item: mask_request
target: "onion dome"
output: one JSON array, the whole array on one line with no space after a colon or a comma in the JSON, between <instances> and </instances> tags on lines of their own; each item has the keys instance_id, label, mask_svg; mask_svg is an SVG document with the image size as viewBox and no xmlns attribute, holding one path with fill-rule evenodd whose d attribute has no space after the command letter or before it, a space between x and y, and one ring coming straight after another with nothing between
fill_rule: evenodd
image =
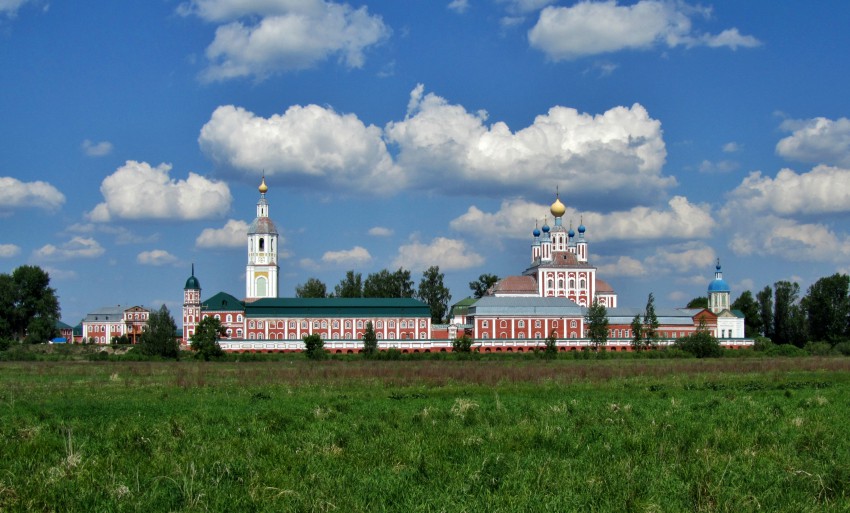
<instances>
[{"instance_id":1,"label":"onion dome","mask_svg":"<svg viewBox=\"0 0 850 513\"><path fill-rule=\"evenodd\" d=\"M192 274L187 280L184 289L200 290L201 288L199 281L194 275L194 265L192 265Z\"/></svg>"},{"instance_id":2,"label":"onion dome","mask_svg":"<svg viewBox=\"0 0 850 513\"><path fill-rule=\"evenodd\" d=\"M585 226L582 223L578 228L578 232L581 234L583 234L586 230Z\"/></svg>"},{"instance_id":3,"label":"onion dome","mask_svg":"<svg viewBox=\"0 0 850 513\"><path fill-rule=\"evenodd\" d=\"M575 236L575 232L571 227L568 232L569 237L571 238Z\"/></svg>"},{"instance_id":4,"label":"onion dome","mask_svg":"<svg viewBox=\"0 0 850 513\"><path fill-rule=\"evenodd\" d=\"M709 284L708 289L708 294L721 292L726 293L730 293L731 289L727 283L723 278L719 258L716 265L715 279Z\"/></svg>"},{"instance_id":5,"label":"onion dome","mask_svg":"<svg viewBox=\"0 0 850 513\"><path fill-rule=\"evenodd\" d=\"M268 191L268 187L265 182L264 176L263 175L262 182L258 188L258 189L261 194L264 194Z\"/></svg>"},{"instance_id":6,"label":"onion dome","mask_svg":"<svg viewBox=\"0 0 850 513\"><path fill-rule=\"evenodd\" d=\"M539 229L537 228L536 227L533 231L533 236L535 237L539 237L541 233Z\"/></svg>"},{"instance_id":7,"label":"onion dome","mask_svg":"<svg viewBox=\"0 0 850 513\"><path fill-rule=\"evenodd\" d=\"M550 226L549 228L548 224L544 224L542 228L543 233L549 233L550 231Z\"/></svg>"},{"instance_id":8,"label":"onion dome","mask_svg":"<svg viewBox=\"0 0 850 513\"><path fill-rule=\"evenodd\" d=\"M566 210L565 206L557 196L555 201L550 207L550 211L552 215L556 218L560 218L565 214Z\"/></svg>"}]
</instances>

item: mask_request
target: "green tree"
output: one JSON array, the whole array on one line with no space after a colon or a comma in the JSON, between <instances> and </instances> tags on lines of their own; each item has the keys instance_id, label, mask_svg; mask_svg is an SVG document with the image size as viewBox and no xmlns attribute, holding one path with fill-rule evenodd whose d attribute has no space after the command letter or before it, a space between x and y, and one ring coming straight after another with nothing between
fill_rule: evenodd
<instances>
[{"instance_id":1,"label":"green tree","mask_svg":"<svg viewBox=\"0 0 850 513\"><path fill-rule=\"evenodd\" d=\"M698 358L717 357L722 356L722 349L717 339L707 328L704 319L701 319L698 328L693 334L680 338L676 340L675 347L692 354Z\"/></svg>"},{"instance_id":2,"label":"green tree","mask_svg":"<svg viewBox=\"0 0 850 513\"><path fill-rule=\"evenodd\" d=\"M50 287L50 279L47 272L36 266L23 265L17 268L10 274L0 274L0 338L7 338L34 343L46 342L56 334L55 326L60 314L59 304L54 289Z\"/></svg>"},{"instance_id":3,"label":"green tree","mask_svg":"<svg viewBox=\"0 0 850 513\"><path fill-rule=\"evenodd\" d=\"M795 324L798 321L795 309L799 295L799 284L795 282L783 281L779 281L774 284L774 308L773 337L771 337L774 343L779 344L786 344L795 342L795 337L797 330ZM803 343L806 341L800 341L797 343Z\"/></svg>"},{"instance_id":4,"label":"green tree","mask_svg":"<svg viewBox=\"0 0 850 513\"><path fill-rule=\"evenodd\" d=\"M774 327L773 292L769 286L765 286L765 288L758 292L756 296L756 300L758 304L759 320L761 326L762 334L766 337L772 339L774 336Z\"/></svg>"},{"instance_id":5,"label":"green tree","mask_svg":"<svg viewBox=\"0 0 850 513\"><path fill-rule=\"evenodd\" d=\"M607 343L609 327L609 321L606 307L598 302L595 298L593 304L586 310L585 322L587 326L587 336L593 346L594 351L598 351L600 347L604 347Z\"/></svg>"},{"instance_id":6,"label":"green tree","mask_svg":"<svg viewBox=\"0 0 850 513\"><path fill-rule=\"evenodd\" d=\"M847 339L850 317L850 276L837 273L831 276L822 278L811 285L802 301L807 320L809 334L812 340L829 342L833 345Z\"/></svg>"},{"instance_id":7,"label":"green tree","mask_svg":"<svg viewBox=\"0 0 850 513\"><path fill-rule=\"evenodd\" d=\"M325 359L327 355L324 349L324 342L319 334L312 334L303 336L303 341L305 345L305 353L308 358L312 360L320 360Z\"/></svg>"},{"instance_id":8,"label":"green tree","mask_svg":"<svg viewBox=\"0 0 850 513\"><path fill-rule=\"evenodd\" d=\"M702 296L691 299L685 307L691 309L696 309L698 308L703 309L708 308L708 298L703 296Z\"/></svg>"},{"instance_id":9,"label":"green tree","mask_svg":"<svg viewBox=\"0 0 850 513\"><path fill-rule=\"evenodd\" d=\"M418 288L417 297L421 300L429 305L431 313L431 319L432 323L441 323L445 319L448 308L448 304L451 299L451 295L448 289L444 284L444 274L440 272L438 266L431 266L424 272Z\"/></svg>"},{"instance_id":10,"label":"green tree","mask_svg":"<svg viewBox=\"0 0 850 513\"><path fill-rule=\"evenodd\" d=\"M472 338L465 334L461 335L452 340L452 351L456 353L471 353L473 342Z\"/></svg>"},{"instance_id":11,"label":"green tree","mask_svg":"<svg viewBox=\"0 0 850 513\"><path fill-rule=\"evenodd\" d=\"M478 299L484 296L487 292L499 279L498 275L484 273L480 275L477 281L469 282L469 287L472 291L475 298Z\"/></svg>"},{"instance_id":12,"label":"green tree","mask_svg":"<svg viewBox=\"0 0 850 513\"><path fill-rule=\"evenodd\" d=\"M363 336L363 341L362 354L367 358L371 358L377 353L378 347L377 338L371 321L368 321Z\"/></svg>"},{"instance_id":13,"label":"green tree","mask_svg":"<svg viewBox=\"0 0 850 513\"><path fill-rule=\"evenodd\" d=\"M659 326L659 322L656 315L654 304L654 296L651 292L648 296L647 302L643 319L643 333L646 347L654 347L656 344L659 337L658 330Z\"/></svg>"},{"instance_id":14,"label":"green tree","mask_svg":"<svg viewBox=\"0 0 850 513\"><path fill-rule=\"evenodd\" d=\"M317 278L310 277L305 284L296 286L296 297L301 298L323 298L327 297L327 289L325 284Z\"/></svg>"},{"instance_id":15,"label":"green tree","mask_svg":"<svg viewBox=\"0 0 850 513\"><path fill-rule=\"evenodd\" d=\"M139 341L139 349L143 354L160 356L166 358L177 358L179 354L179 344L176 337L176 324L167 307L163 304L158 311L152 311L144 328Z\"/></svg>"},{"instance_id":16,"label":"green tree","mask_svg":"<svg viewBox=\"0 0 850 513\"><path fill-rule=\"evenodd\" d=\"M557 350L558 352L557 343L557 334L553 331L547 338L545 342L544 355L547 359L553 359L557 357Z\"/></svg>"},{"instance_id":17,"label":"green tree","mask_svg":"<svg viewBox=\"0 0 850 513\"><path fill-rule=\"evenodd\" d=\"M363 297L372 298L410 298L414 297L413 281L409 271L402 268L392 273L385 269L379 272L370 274L365 281L363 289Z\"/></svg>"},{"instance_id":18,"label":"green tree","mask_svg":"<svg viewBox=\"0 0 850 513\"><path fill-rule=\"evenodd\" d=\"M631 323L631 328L632 334L631 345L634 350L639 352L644 349L643 326L641 320L640 314L636 314Z\"/></svg>"},{"instance_id":19,"label":"green tree","mask_svg":"<svg viewBox=\"0 0 850 513\"><path fill-rule=\"evenodd\" d=\"M348 270L343 280L335 286L334 292L334 296L340 298L358 298L363 297L363 288L362 277L360 273L356 273L352 270Z\"/></svg>"},{"instance_id":20,"label":"green tree","mask_svg":"<svg viewBox=\"0 0 850 513\"><path fill-rule=\"evenodd\" d=\"M207 316L203 318L197 325L194 333L190 338L190 346L195 352L196 357L208 360L222 356L223 352L218 342L219 338L226 334L226 330L222 325L219 319Z\"/></svg>"},{"instance_id":21,"label":"green tree","mask_svg":"<svg viewBox=\"0 0 850 513\"><path fill-rule=\"evenodd\" d=\"M744 314L745 318L745 337L749 338L753 338L762 333L761 317L759 314L759 304L749 290L745 290L731 305L733 310L738 310Z\"/></svg>"}]
</instances>

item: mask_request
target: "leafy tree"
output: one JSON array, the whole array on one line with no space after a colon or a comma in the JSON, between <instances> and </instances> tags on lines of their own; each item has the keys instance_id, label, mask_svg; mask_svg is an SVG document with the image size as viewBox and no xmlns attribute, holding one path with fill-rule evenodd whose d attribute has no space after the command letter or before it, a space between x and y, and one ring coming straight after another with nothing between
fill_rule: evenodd
<instances>
[{"instance_id":1,"label":"leafy tree","mask_svg":"<svg viewBox=\"0 0 850 513\"><path fill-rule=\"evenodd\" d=\"M773 293L772 289L768 286L764 286L766 287L756 294L756 300L758 304L759 316L759 320L761 325L762 333L765 337L772 339L774 336L774 324L773 301L772 297Z\"/></svg>"},{"instance_id":2,"label":"leafy tree","mask_svg":"<svg viewBox=\"0 0 850 513\"><path fill-rule=\"evenodd\" d=\"M685 307L691 309L701 308L703 309L708 308L708 297L701 296L692 299Z\"/></svg>"},{"instance_id":3,"label":"leafy tree","mask_svg":"<svg viewBox=\"0 0 850 513\"><path fill-rule=\"evenodd\" d=\"M32 343L46 342L56 334L55 325L60 313L59 303L54 289L49 286L50 280L48 273L36 266L23 265L17 268L10 274L0 274L0 338L10 338L18 341L25 340Z\"/></svg>"},{"instance_id":4,"label":"leafy tree","mask_svg":"<svg viewBox=\"0 0 850 513\"><path fill-rule=\"evenodd\" d=\"M641 320L640 314L636 314L631 323L632 338L631 343L632 349L639 352L644 349L643 328Z\"/></svg>"},{"instance_id":5,"label":"leafy tree","mask_svg":"<svg viewBox=\"0 0 850 513\"><path fill-rule=\"evenodd\" d=\"M362 353L365 357L370 358L376 354L378 347L377 338L371 321L367 321L366 328L363 337L363 344Z\"/></svg>"},{"instance_id":6,"label":"leafy tree","mask_svg":"<svg viewBox=\"0 0 850 513\"><path fill-rule=\"evenodd\" d=\"M356 273L352 270L348 270L345 277L338 285L335 286L334 293L334 297L345 298L358 298L363 297L363 288L362 277L360 273Z\"/></svg>"},{"instance_id":7,"label":"leafy tree","mask_svg":"<svg viewBox=\"0 0 850 513\"><path fill-rule=\"evenodd\" d=\"M385 269L379 272L370 274L365 281L363 289L363 297L372 298L410 298L414 297L413 282L410 271L400 268L392 273Z\"/></svg>"},{"instance_id":8,"label":"leafy tree","mask_svg":"<svg viewBox=\"0 0 850 513\"><path fill-rule=\"evenodd\" d=\"M774 284L774 301L773 338L773 342L779 344L787 344L795 341L794 337L797 330L794 324L797 322L795 308L799 295L799 284L786 281L779 281Z\"/></svg>"},{"instance_id":9,"label":"leafy tree","mask_svg":"<svg viewBox=\"0 0 850 513\"><path fill-rule=\"evenodd\" d=\"M478 299L484 296L487 292L499 279L498 275L484 273L480 275L477 281L469 282L469 287L473 292L473 296Z\"/></svg>"},{"instance_id":10,"label":"leafy tree","mask_svg":"<svg viewBox=\"0 0 850 513\"><path fill-rule=\"evenodd\" d=\"M587 327L587 336L590 340L594 348L594 351L598 351L600 346L604 346L607 344L609 325L609 321L606 307L598 302L595 298L593 303L588 309L586 313L585 320Z\"/></svg>"},{"instance_id":11,"label":"leafy tree","mask_svg":"<svg viewBox=\"0 0 850 513\"><path fill-rule=\"evenodd\" d=\"M746 290L731 304L732 309L741 311L745 317L745 337L750 338L758 336L762 331L761 317L759 314L759 304L748 289Z\"/></svg>"},{"instance_id":12,"label":"leafy tree","mask_svg":"<svg viewBox=\"0 0 850 513\"><path fill-rule=\"evenodd\" d=\"M451 295L448 289L444 284L444 274L440 272L438 266L430 266L423 274L418 290L417 297L430 306L431 316L432 323L442 323L448 310L448 304L451 299Z\"/></svg>"},{"instance_id":13,"label":"leafy tree","mask_svg":"<svg viewBox=\"0 0 850 513\"><path fill-rule=\"evenodd\" d=\"M692 354L698 358L715 357L722 356L722 349L718 341L707 328L704 319L701 319L698 327L695 333L676 340L675 347Z\"/></svg>"},{"instance_id":14,"label":"leafy tree","mask_svg":"<svg viewBox=\"0 0 850 513\"><path fill-rule=\"evenodd\" d=\"M163 304L159 310L151 312L139 340L139 349L143 354L160 356L166 358L176 358L179 354L179 345L175 336L176 330L176 324L167 307Z\"/></svg>"},{"instance_id":15,"label":"leafy tree","mask_svg":"<svg viewBox=\"0 0 850 513\"><path fill-rule=\"evenodd\" d=\"M226 334L226 330L222 325L219 319L212 317L204 317L197 325L194 333L190 338L190 347L196 351L196 356L205 360L222 356L223 352L217 340Z\"/></svg>"},{"instance_id":16,"label":"leafy tree","mask_svg":"<svg viewBox=\"0 0 850 513\"><path fill-rule=\"evenodd\" d=\"M548 359L554 359L557 355L558 348L557 347L557 334L553 331L547 338L545 342L544 356Z\"/></svg>"},{"instance_id":17,"label":"leafy tree","mask_svg":"<svg viewBox=\"0 0 850 513\"><path fill-rule=\"evenodd\" d=\"M327 292L326 285L317 278L310 277L305 284L296 286L296 297L301 298L323 298L327 297Z\"/></svg>"},{"instance_id":18,"label":"leafy tree","mask_svg":"<svg viewBox=\"0 0 850 513\"><path fill-rule=\"evenodd\" d=\"M832 276L821 278L808 288L807 295L801 300L807 318L808 332L813 341L827 341L834 345L847 338L850 318L850 275L836 273Z\"/></svg>"},{"instance_id":19,"label":"leafy tree","mask_svg":"<svg viewBox=\"0 0 850 513\"><path fill-rule=\"evenodd\" d=\"M452 342L452 348L453 352L458 353L471 353L473 343L472 338L465 334L455 338Z\"/></svg>"},{"instance_id":20,"label":"leafy tree","mask_svg":"<svg viewBox=\"0 0 850 513\"><path fill-rule=\"evenodd\" d=\"M305 353L308 358L312 360L323 360L327 355L324 349L324 342L319 334L312 334L310 335L305 335L303 339L305 346Z\"/></svg>"},{"instance_id":21,"label":"leafy tree","mask_svg":"<svg viewBox=\"0 0 850 513\"><path fill-rule=\"evenodd\" d=\"M648 296L647 302L643 319L643 333L646 347L654 347L659 336L658 332L659 324L655 311L654 302L654 296L651 292Z\"/></svg>"}]
</instances>

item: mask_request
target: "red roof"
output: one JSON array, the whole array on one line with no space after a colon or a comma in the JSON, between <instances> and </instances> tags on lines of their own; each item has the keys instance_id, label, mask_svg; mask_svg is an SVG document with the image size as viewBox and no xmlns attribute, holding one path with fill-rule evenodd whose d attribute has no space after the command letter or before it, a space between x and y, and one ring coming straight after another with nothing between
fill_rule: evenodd
<instances>
[{"instance_id":1,"label":"red roof","mask_svg":"<svg viewBox=\"0 0 850 513\"><path fill-rule=\"evenodd\" d=\"M509 276L499 281L493 286L489 292L491 295L500 294L535 294L538 292L537 287L537 282L533 276Z\"/></svg>"}]
</instances>

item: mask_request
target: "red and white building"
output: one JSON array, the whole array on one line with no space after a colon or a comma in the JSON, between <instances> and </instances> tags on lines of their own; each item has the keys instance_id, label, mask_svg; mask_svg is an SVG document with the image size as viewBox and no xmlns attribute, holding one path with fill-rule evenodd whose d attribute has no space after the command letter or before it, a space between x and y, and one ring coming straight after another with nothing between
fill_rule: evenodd
<instances>
[{"instance_id":1,"label":"red and white building","mask_svg":"<svg viewBox=\"0 0 850 513\"><path fill-rule=\"evenodd\" d=\"M125 308L118 305L114 307L105 307L88 314L82 322L82 341L100 344L110 344L113 340L125 335L129 338L130 343L137 343L149 319L150 311L140 306Z\"/></svg>"}]
</instances>

